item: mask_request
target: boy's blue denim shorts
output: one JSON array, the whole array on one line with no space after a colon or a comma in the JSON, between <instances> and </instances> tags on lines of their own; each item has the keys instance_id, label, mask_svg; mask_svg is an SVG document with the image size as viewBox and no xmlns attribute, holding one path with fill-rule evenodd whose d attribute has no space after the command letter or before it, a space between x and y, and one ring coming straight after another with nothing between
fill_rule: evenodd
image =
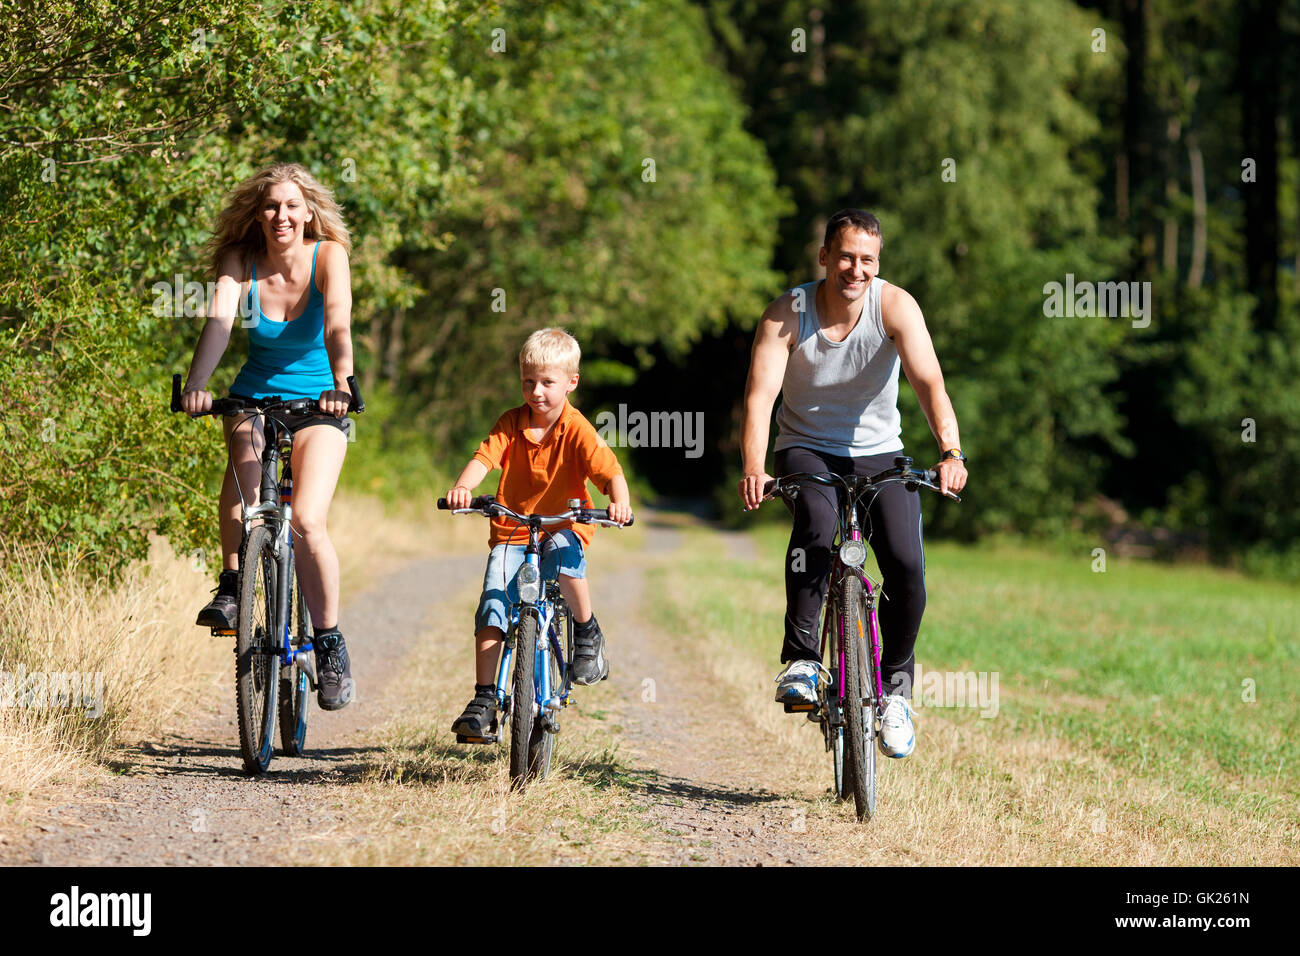
<instances>
[{"instance_id":1,"label":"boy's blue denim shorts","mask_svg":"<svg viewBox=\"0 0 1300 956\"><path fill-rule=\"evenodd\" d=\"M526 545L502 543L493 548L488 559L483 588L475 620L475 632L490 626L498 628L504 632L510 629L510 606L520 601L515 578L524 560ZM541 572L544 581L554 579L557 573L574 578L585 578L587 564L581 539L569 528L544 537L541 544Z\"/></svg>"}]
</instances>

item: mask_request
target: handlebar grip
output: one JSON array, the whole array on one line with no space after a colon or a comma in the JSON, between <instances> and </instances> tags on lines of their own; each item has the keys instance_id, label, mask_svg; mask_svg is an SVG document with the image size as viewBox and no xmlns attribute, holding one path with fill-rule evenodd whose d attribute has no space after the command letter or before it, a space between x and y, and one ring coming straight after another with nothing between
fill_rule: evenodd
<instances>
[{"instance_id":1,"label":"handlebar grip","mask_svg":"<svg viewBox=\"0 0 1300 956\"><path fill-rule=\"evenodd\" d=\"M635 515L630 515L628 520L623 525L624 528L633 526L635 519Z\"/></svg>"},{"instance_id":2,"label":"handlebar grip","mask_svg":"<svg viewBox=\"0 0 1300 956\"><path fill-rule=\"evenodd\" d=\"M181 380L181 375L178 373L173 375L170 408L171 413L181 412L183 410L181 402L182 389Z\"/></svg>"},{"instance_id":3,"label":"handlebar grip","mask_svg":"<svg viewBox=\"0 0 1300 956\"><path fill-rule=\"evenodd\" d=\"M481 495L471 499L468 508L474 510L481 510L490 505L495 504L495 497L491 495ZM444 496L437 499L437 508L440 510L452 510Z\"/></svg>"},{"instance_id":4,"label":"handlebar grip","mask_svg":"<svg viewBox=\"0 0 1300 956\"><path fill-rule=\"evenodd\" d=\"M763 497L767 497L773 493L779 486L779 482L776 478L766 483L763 488Z\"/></svg>"},{"instance_id":5,"label":"handlebar grip","mask_svg":"<svg viewBox=\"0 0 1300 956\"><path fill-rule=\"evenodd\" d=\"M359 386L354 375L349 375L346 380L350 392L352 396L349 405L349 411L353 411L360 413L365 412L365 404L360 391Z\"/></svg>"}]
</instances>

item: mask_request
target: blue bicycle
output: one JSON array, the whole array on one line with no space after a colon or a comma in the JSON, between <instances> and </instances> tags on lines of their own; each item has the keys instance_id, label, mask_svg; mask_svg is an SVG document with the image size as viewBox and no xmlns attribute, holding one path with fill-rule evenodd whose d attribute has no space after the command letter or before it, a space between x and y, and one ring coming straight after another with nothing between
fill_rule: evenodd
<instances>
[{"instance_id":1,"label":"blue bicycle","mask_svg":"<svg viewBox=\"0 0 1300 956\"><path fill-rule=\"evenodd\" d=\"M544 527L571 521L613 527L631 526L632 518L624 525L610 520L606 509L584 509L578 499L569 499L569 511L558 515L521 515L494 500L493 496L478 496L464 509L450 509L445 498L438 499L437 508L459 514L477 513L489 518L505 516L530 531L524 561L515 576L519 601L512 604L510 625L497 671L496 686L498 709L510 726L510 774L513 788L521 789L531 780L545 780L551 765L555 734L559 733L558 713L571 702L572 681L573 621L555 578L542 579L540 542ZM459 743L497 743L499 738L495 719L488 737L472 738L456 735Z\"/></svg>"}]
</instances>

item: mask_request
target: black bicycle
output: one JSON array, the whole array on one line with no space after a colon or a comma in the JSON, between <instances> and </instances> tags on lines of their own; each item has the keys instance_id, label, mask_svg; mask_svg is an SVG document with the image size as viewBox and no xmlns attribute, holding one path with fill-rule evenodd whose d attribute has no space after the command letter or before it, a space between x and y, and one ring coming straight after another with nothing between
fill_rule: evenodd
<instances>
[{"instance_id":1,"label":"black bicycle","mask_svg":"<svg viewBox=\"0 0 1300 956\"><path fill-rule=\"evenodd\" d=\"M838 497L838 528L832 547L833 560L821 623L821 660L829 659L829 667L817 663L828 680L819 682L819 701L815 704L785 704L786 712L802 711L821 725L827 750L832 754L835 794L841 801L853 796L859 820L869 821L876 808L876 745L884 693L880 675L881 639L876 607L880 590L864 572L868 540L864 540L857 515L866 495L875 494L886 483L901 482L913 493L922 486L940 492L937 471L913 469L911 457L898 456L893 467L872 476L800 473L783 476L765 485L764 498L779 494L792 504L808 482L842 489ZM948 492L947 497L960 502L959 496Z\"/></svg>"},{"instance_id":2,"label":"black bicycle","mask_svg":"<svg viewBox=\"0 0 1300 956\"><path fill-rule=\"evenodd\" d=\"M251 417L261 415L264 435L259 503L251 508L240 489L243 531L239 554L238 617L236 630L212 628L213 635L236 636L236 691L240 747L245 769L254 775L265 772L272 758L277 710L283 754L301 756L305 741L308 696L316 688L311 627L303 592L295 574L292 534L292 432L269 412L305 417L323 414L317 400L271 397L250 401L230 397L214 400L210 410L191 417L217 416L248 411ZM348 376L349 412L362 413L365 408L355 377ZM172 378L171 412L182 412L180 374Z\"/></svg>"}]
</instances>

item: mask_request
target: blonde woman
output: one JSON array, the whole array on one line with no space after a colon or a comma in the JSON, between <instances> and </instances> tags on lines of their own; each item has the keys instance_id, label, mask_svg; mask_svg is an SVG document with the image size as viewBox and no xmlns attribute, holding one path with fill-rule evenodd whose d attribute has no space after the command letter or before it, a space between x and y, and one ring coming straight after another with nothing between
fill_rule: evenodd
<instances>
[{"instance_id":1,"label":"blonde woman","mask_svg":"<svg viewBox=\"0 0 1300 956\"><path fill-rule=\"evenodd\" d=\"M326 528L327 515L345 456L351 422L346 416L351 396L345 382L353 372L350 312L349 234L333 196L300 164L275 164L236 186L222 209L209 247L218 285L197 344L182 397L182 409L193 415L210 410L214 398L206 387L229 342L237 312L244 315L249 335L249 357L231 387L231 395L251 400L271 396L317 399L324 415L308 418L286 416L278 420L295 433L291 465L295 479L292 528L296 566L314 630L320 707L335 711L350 703L354 694L347 648L338 627L338 560ZM237 624L238 551L242 535L240 490L251 505L258 497L263 433L260 415L227 416L224 423L229 456L219 505L223 564L215 599L200 611L197 625L234 629Z\"/></svg>"}]
</instances>

